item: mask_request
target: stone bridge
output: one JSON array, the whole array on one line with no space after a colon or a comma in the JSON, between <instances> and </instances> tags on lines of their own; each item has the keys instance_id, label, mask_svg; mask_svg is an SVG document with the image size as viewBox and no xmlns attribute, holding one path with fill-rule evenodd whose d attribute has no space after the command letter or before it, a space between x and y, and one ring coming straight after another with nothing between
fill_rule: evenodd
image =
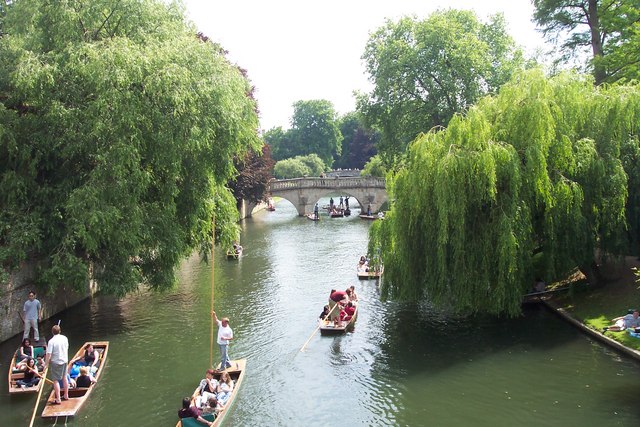
<instances>
[{"instance_id":1,"label":"stone bridge","mask_svg":"<svg viewBox=\"0 0 640 427\"><path fill-rule=\"evenodd\" d=\"M272 197L281 197L291 202L297 209L300 216L313 212L314 205L322 197L332 194L336 194L353 197L364 211L370 203L372 212L377 212L388 198L384 178L368 177L345 177L323 178L306 178L301 178L278 180L271 180L268 186L268 191ZM350 201L350 206L356 208L357 204Z\"/></svg>"}]
</instances>

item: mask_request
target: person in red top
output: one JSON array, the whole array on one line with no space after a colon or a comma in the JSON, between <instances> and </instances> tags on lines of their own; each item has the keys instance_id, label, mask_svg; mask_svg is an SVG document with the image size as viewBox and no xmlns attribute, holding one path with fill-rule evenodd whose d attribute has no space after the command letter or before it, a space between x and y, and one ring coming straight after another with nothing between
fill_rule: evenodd
<instances>
[{"instance_id":1,"label":"person in red top","mask_svg":"<svg viewBox=\"0 0 640 427\"><path fill-rule=\"evenodd\" d=\"M341 319L344 321L350 321L353 316L355 312L355 307L351 301L349 301L346 306L341 312Z\"/></svg>"},{"instance_id":2,"label":"person in red top","mask_svg":"<svg viewBox=\"0 0 640 427\"><path fill-rule=\"evenodd\" d=\"M347 295L345 291L341 291L333 289L332 288L329 300L329 304L331 312L331 319L334 323L334 327L341 327L340 312L340 306L346 305L347 299ZM334 306L339 305L339 308Z\"/></svg>"},{"instance_id":3,"label":"person in red top","mask_svg":"<svg viewBox=\"0 0 640 427\"><path fill-rule=\"evenodd\" d=\"M180 419L187 418L195 418L199 422L205 425L210 426L214 423L203 418L200 414L200 410L196 407L191 404L191 399L188 397L184 397L182 404L182 408L178 412L178 416Z\"/></svg>"}]
</instances>

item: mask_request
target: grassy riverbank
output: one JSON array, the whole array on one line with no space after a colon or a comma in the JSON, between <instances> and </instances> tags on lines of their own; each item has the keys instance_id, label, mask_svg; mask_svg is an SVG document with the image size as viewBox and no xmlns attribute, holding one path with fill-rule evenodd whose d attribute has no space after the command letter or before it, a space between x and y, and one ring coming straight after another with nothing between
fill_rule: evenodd
<instances>
[{"instance_id":1,"label":"grassy riverbank","mask_svg":"<svg viewBox=\"0 0 640 427\"><path fill-rule=\"evenodd\" d=\"M633 272L632 268L640 268L640 262L637 257L627 257L622 265L608 266L605 269L606 276L612 278L607 283L596 288L592 288L586 285L583 280L576 280L569 291L555 296L550 300L556 305L562 308L572 316L591 328L600 331L611 323L611 319L625 315L630 308L640 308L640 283L636 282L637 277ZM606 336L615 340L632 349L640 350L640 338L635 338L627 332L606 332Z\"/></svg>"}]
</instances>

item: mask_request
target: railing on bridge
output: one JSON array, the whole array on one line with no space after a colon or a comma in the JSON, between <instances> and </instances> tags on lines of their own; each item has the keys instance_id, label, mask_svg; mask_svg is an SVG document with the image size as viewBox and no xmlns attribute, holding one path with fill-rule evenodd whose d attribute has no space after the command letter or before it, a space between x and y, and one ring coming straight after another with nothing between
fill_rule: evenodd
<instances>
[{"instance_id":1,"label":"railing on bridge","mask_svg":"<svg viewBox=\"0 0 640 427\"><path fill-rule=\"evenodd\" d=\"M337 177L335 178L300 178L277 180L270 181L269 186L269 191L301 189L318 188L334 189L343 188L385 188L385 179L376 177Z\"/></svg>"}]
</instances>

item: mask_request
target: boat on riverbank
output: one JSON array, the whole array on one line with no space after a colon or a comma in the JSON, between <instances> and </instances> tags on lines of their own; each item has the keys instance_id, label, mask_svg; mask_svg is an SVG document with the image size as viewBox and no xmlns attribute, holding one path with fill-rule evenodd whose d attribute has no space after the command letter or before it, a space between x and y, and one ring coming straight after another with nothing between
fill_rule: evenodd
<instances>
[{"instance_id":1,"label":"boat on riverbank","mask_svg":"<svg viewBox=\"0 0 640 427\"><path fill-rule=\"evenodd\" d=\"M106 364L109 346L109 341L97 341L95 342L85 342L71 359L67 368L68 373L72 367L73 360L83 355L87 345L91 343L99 355L99 361L97 364L97 370L93 375L96 381L88 387L69 388L69 400L62 400L60 404L50 404L55 398L55 391L52 390L48 401L41 415L44 418L64 417L75 416L96 386L100 383L100 378Z\"/></svg>"},{"instance_id":2,"label":"boat on riverbank","mask_svg":"<svg viewBox=\"0 0 640 427\"><path fill-rule=\"evenodd\" d=\"M355 311L353 315L350 320L346 321L342 321L341 326L335 326L333 322L329 318L321 319L319 321L320 325L319 327L321 335L325 336L342 334L353 331L357 317L358 313L358 304L354 304L355 306Z\"/></svg>"},{"instance_id":3,"label":"boat on riverbank","mask_svg":"<svg viewBox=\"0 0 640 427\"><path fill-rule=\"evenodd\" d=\"M20 369L15 369L16 364L18 363L20 352L20 347L14 354L9 366L8 375L8 386L9 394L13 394L17 395L22 394L31 394L38 393L45 382L42 378L36 386L22 388L16 382L24 378L24 371ZM46 348L43 346L33 346L33 353L35 360L39 356L44 357Z\"/></svg>"},{"instance_id":4,"label":"boat on riverbank","mask_svg":"<svg viewBox=\"0 0 640 427\"><path fill-rule=\"evenodd\" d=\"M213 415L204 415L203 417L209 421L214 421L211 425L213 427L219 426L229 412L243 380L246 368L246 359L231 360L232 367L225 370L230 376L234 383L233 390L222 411L214 417ZM203 425L193 418L185 418L178 421L175 427L190 427L201 426ZM191 397L192 403L194 405L196 400L200 395L200 387L197 386ZM221 373L216 372L213 377L219 382Z\"/></svg>"}]
</instances>

